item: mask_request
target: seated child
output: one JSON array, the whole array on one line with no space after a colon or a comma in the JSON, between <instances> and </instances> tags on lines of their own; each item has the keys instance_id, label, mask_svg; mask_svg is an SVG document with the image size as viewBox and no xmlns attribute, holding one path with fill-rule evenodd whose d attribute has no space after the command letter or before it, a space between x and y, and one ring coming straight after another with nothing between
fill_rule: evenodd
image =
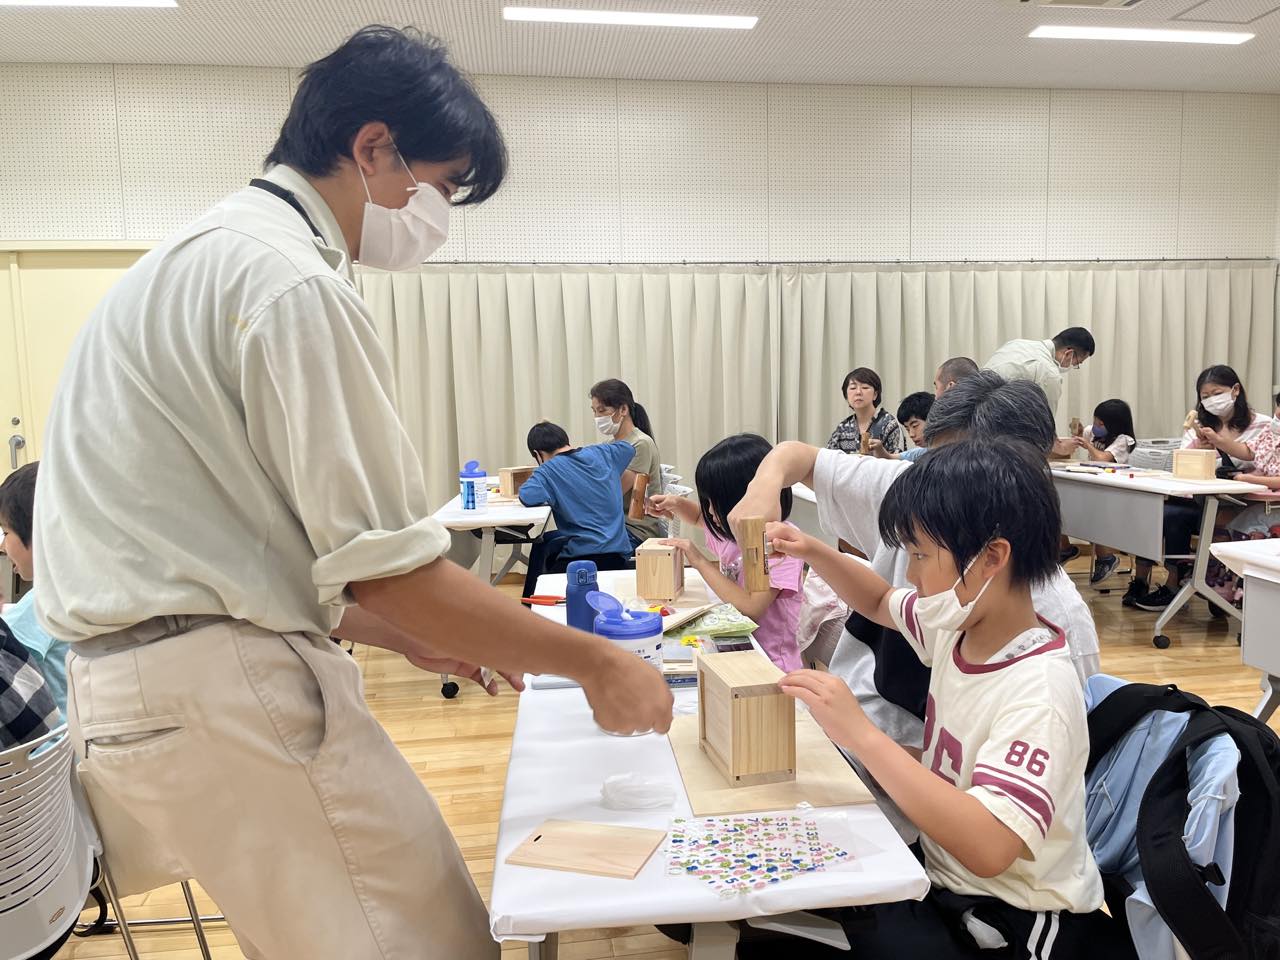
<instances>
[{"instance_id":1,"label":"seated child","mask_svg":"<svg viewBox=\"0 0 1280 960\"><path fill-rule=\"evenodd\" d=\"M1013 440L986 438L945 444L898 477L884 499L878 520L884 542L908 550L907 580L915 587L896 589L871 570L787 525L770 524L767 534L778 551L806 560L857 612L899 632L931 672L922 757L918 760L871 723L842 679L830 674L799 670L780 681L783 691L803 701L834 742L853 754L919 829L931 889L925 900L871 907L871 918L848 925L851 955L862 960L998 956L1020 958L1133 957L1124 931L1102 911L1102 881L1086 839L1084 775L1090 745L1084 703L1062 630L1036 614L1030 587L1055 576L1060 528L1059 503L1042 453Z\"/></svg>"},{"instance_id":2,"label":"seated child","mask_svg":"<svg viewBox=\"0 0 1280 960\"><path fill-rule=\"evenodd\" d=\"M686 538L664 541L676 545L713 591L720 598L757 623L756 640L773 662L784 671L800 669L802 663L796 637L803 600L804 562L790 556L775 556L769 562L770 589L749 593L743 584L742 553L725 519L744 494L760 463L772 448L766 439L754 434L739 434L722 440L703 455L694 471L699 503L678 496L666 495L651 498L649 509L654 516L678 517L684 522L703 527L705 542L715 559L709 559ZM792 493L788 488L780 494L781 517L785 521L792 507Z\"/></svg>"},{"instance_id":3,"label":"seated child","mask_svg":"<svg viewBox=\"0 0 1280 960\"><path fill-rule=\"evenodd\" d=\"M625 524L618 490L636 450L627 442L617 441L573 448L563 427L544 421L532 426L527 437L528 448L538 467L519 489L518 496L524 506L550 506L557 528L533 543L523 595L533 596L539 574L564 571L573 559L591 559L602 570L626 569L633 552Z\"/></svg>"},{"instance_id":4,"label":"seated child","mask_svg":"<svg viewBox=\"0 0 1280 960\"><path fill-rule=\"evenodd\" d=\"M24 581L33 582L34 568L32 529L38 463L34 462L18 468L0 485L0 528L4 535L0 546ZM67 690L66 661L69 645L50 636L39 624L36 614L36 589L35 585L17 602L0 614L14 636L27 648L32 660L44 676L49 690L62 713L66 714Z\"/></svg>"},{"instance_id":5,"label":"seated child","mask_svg":"<svg viewBox=\"0 0 1280 960\"><path fill-rule=\"evenodd\" d=\"M909 436L913 444L912 448L896 453L889 452L882 442L874 440L869 442L872 455L885 459L900 459L914 462L924 455L927 450L924 438L924 430L928 415L935 399L934 395L926 392L918 392L908 395L900 404L897 411L897 419Z\"/></svg>"},{"instance_id":6,"label":"seated child","mask_svg":"<svg viewBox=\"0 0 1280 960\"><path fill-rule=\"evenodd\" d=\"M1077 447L1083 450L1090 462L1104 462L1127 464L1136 443L1131 409L1125 401L1118 399L1102 401L1094 410L1092 430L1085 436L1072 439ZM1116 570L1119 560L1110 548L1100 545L1094 545L1095 562L1090 577L1090 584L1098 584L1108 579Z\"/></svg>"}]
</instances>

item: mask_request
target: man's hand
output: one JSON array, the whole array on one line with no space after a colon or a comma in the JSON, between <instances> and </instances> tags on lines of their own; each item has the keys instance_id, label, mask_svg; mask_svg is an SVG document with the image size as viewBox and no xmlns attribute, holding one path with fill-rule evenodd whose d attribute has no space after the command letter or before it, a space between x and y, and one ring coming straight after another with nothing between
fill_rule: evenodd
<instances>
[{"instance_id":1,"label":"man's hand","mask_svg":"<svg viewBox=\"0 0 1280 960\"><path fill-rule=\"evenodd\" d=\"M497 696L500 689L496 679L490 678L486 686L481 667L455 659L423 656L410 652L405 654L406 659L416 667L427 672L442 674L471 680L484 689L491 696ZM522 692L525 688L522 676L498 673L515 691Z\"/></svg>"},{"instance_id":2,"label":"man's hand","mask_svg":"<svg viewBox=\"0 0 1280 960\"><path fill-rule=\"evenodd\" d=\"M659 671L636 655L613 647L604 648L598 666L579 679L598 725L609 732L624 734L648 732L667 733L672 721L673 699L670 689Z\"/></svg>"},{"instance_id":3,"label":"man's hand","mask_svg":"<svg viewBox=\"0 0 1280 960\"><path fill-rule=\"evenodd\" d=\"M1062 459L1070 459L1075 450L1079 448L1075 437L1067 437L1065 438L1056 438L1052 447L1051 456Z\"/></svg>"},{"instance_id":4,"label":"man's hand","mask_svg":"<svg viewBox=\"0 0 1280 960\"><path fill-rule=\"evenodd\" d=\"M819 723L832 741L856 754L858 744L866 731L875 729L845 682L835 675L811 670L801 670L790 673L779 681L781 692L800 700L806 704L815 720Z\"/></svg>"}]
</instances>

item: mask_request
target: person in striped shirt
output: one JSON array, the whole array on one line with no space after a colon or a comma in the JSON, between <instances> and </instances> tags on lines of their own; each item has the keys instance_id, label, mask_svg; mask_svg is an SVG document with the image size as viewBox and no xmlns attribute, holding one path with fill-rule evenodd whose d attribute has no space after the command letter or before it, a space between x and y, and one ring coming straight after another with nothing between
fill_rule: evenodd
<instances>
[{"instance_id":1,"label":"person in striped shirt","mask_svg":"<svg viewBox=\"0 0 1280 960\"><path fill-rule=\"evenodd\" d=\"M770 523L766 533L776 551L805 559L859 614L898 631L931 672L922 756L895 743L868 719L844 681L831 674L797 670L781 680L782 691L804 702L832 740L852 754L918 828L932 890L924 901L881 905L845 930L859 960L997 956L1021 958L1133 956L1121 927L1102 913L1102 882L1086 838L1084 772L1090 746L1084 702L1062 630L1036 613L1030 588L1055 574L1060 530L1059 504L1042 454L1025 444L999 438L957 441L932 450L891 485L878 515L883 542L908 551L907 588L894 588L874 571L792 528Z\"/></svg>"}]
</instances>

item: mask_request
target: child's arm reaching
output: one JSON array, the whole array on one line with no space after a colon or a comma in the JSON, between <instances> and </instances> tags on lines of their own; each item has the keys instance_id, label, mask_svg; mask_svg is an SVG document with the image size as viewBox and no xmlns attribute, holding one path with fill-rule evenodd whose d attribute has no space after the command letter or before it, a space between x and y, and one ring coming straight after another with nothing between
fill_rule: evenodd
<instances>
[{"instance_id":1,"label":"child's arm reaching","mask_svg":"<svg viewBox=\"0 0 1280 960\"><path fill-rule=\"evenodd\" d=\"M863 616L883 626L896 630L898 626L891 614L889 604L894 588L866 565L851 557L840 553L824 543L785 523L769 523L766 527L766 540L772 544L774 550L803 560L825 580L836 594Z\"/></svg>"},{"instance_id":2,"label":"child's arm reaching","mask_svg":"<svg viewBox=\"0 0 1280 960\"><path fill-rule=\"evenodd\" d=\"M905 750L872 724L845 683L833 674L804 670L791 673L779 682L783 692L804 702L831 739L857 757L908 818L925 834L959 860L964 867L979 877L994 877L1007 870L1024 850L1023 840L991 812L981 801L926 768Z\"/></svg>"},{"instance_id":3,"label":"child's arm reaching","mask_svg":"<svg viewBox=\"0 0 1280 960\"><path fill-rule=\"evenodd\" d=\"M662 494L649 498L646 504L646 514L666 519L678 518L685 523L701 526L702 522L701 510L698 503L688 498L671 494Z\"/></svg>"}]
</instances>

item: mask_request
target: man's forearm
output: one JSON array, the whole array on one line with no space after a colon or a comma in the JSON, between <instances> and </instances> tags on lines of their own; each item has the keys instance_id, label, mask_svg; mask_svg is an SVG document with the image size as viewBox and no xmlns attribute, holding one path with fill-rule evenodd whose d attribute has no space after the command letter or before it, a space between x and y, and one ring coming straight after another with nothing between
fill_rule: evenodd
<instances>
[{"instance_id":1,"label":"man's forearm","mask_svg":"<svg viewBox=\"0 0 1280 960\"><path fill-rule=\"evenodd\" d=\"M578 679L601 666L611 649L605 641L536 616L450 561L441 559L401 576L350 584L360 606L372 617L382 620L432 656L453 657L509 673L554 673Z\"/></svg>"}]
</instances>

